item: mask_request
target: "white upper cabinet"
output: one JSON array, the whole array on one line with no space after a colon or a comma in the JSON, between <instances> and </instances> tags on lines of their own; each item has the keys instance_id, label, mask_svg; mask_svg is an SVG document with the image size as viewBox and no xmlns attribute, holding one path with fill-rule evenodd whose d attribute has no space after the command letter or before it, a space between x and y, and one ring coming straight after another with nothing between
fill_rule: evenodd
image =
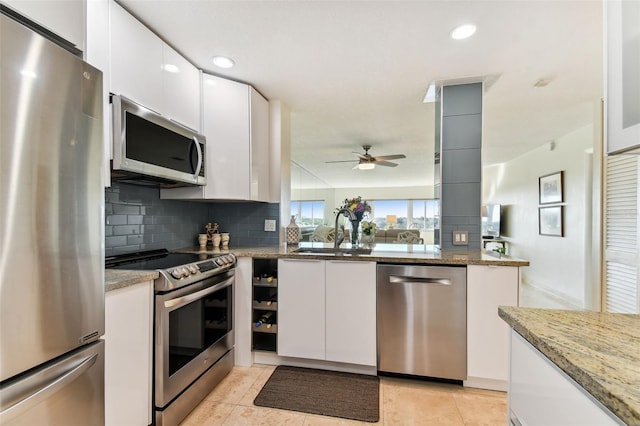
<instances>
[{"instance_id":1,"label":"white upper cabinet","mask_svg":"<svg viewBox=\"0 0 640 426\"><path fill-rule=\"evenodd\" d=\"M163 60L162 64L163 88L162 113L171 119L191 128L197 131L201 130L200 119L200 71L171 47L163 42Z\"/></svg>"},{"instance_id":2,"label":"white upper cabinet","mask_svg":"<svg viewBox=\"0 0 640 426\"><path fill-rule=\"evenodd\" d=\"M269 163L269 103L256 90L249 85L202 73L203 134L207 137L205 166L207 185L201 188L181 188L161 190L161 198L188 199L238 200L269 202Z\"/></svg>"},{"instance_id":3,"label":"white upper cabinet","mask_svg":"<svg viewBox=\"0 0 640 426\"><path fill-rule=\"evenodd\" d=\"M162 88L162 76L163 44L162 40L120 6L112 1L110 5L110 36L111 46L110 53L111 71L110 92L122 95L161 114L163 93Z\"/></svg>"},{"instance_id":4,"label":"white upper cabinet","mask_svg":"<svg viewBox=\"0 0 640 426\"><path fill-rule=\"evenodd\" d=\"M250 120L249 120L251 135L251 199L261 201L270 201L269 172L270 157L269 148L269 102L264 98L252 87L250 87Z\"/></svg>"},{"instance_id":5,"label":"white upper cabinet","mask_svg":"<svg viewBox=\"0 0 640 426\"><path fill-rule=\"evenodd\" d=\"M104 171L105 186L110 186L110 161L113 157L111 138L111 127L110 122L111 116L109 94L110 68L109 49L109 0L90 0L86 6L86 13L87 27L85 60L90 64L103 72L103 136L104 160L105 164Z\"/></svg>"},{"instance_id":6,"label":"white upper cabinet","mask_svg":"<svg viewBox=\"0 0 640 426\"><path fill-rule=\"evenodd\" d=\"M198 69L115 2L111 1L110 6L110 92L122 95L179 123L200 132L200 73Z\"/></svg>"},{"instance_id":7,"label":"white upper cabinet","mask_svg":"<svg viewBox=\"0 0 640 426\"><path fill-rule=\"evenodd\" d=\"M74 45L77 49L85 51L85 12L86 2L82 0L68 1L70 0L2 0L6 5Z\"/></svg>"}]
</instances>

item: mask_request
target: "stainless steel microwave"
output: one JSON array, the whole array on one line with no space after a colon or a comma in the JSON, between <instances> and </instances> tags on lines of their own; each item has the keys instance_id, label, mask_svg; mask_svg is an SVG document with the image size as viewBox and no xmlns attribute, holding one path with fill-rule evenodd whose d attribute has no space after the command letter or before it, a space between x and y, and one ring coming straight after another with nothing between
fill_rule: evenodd
<instances>
[{"instance_id":1,"label":"stainless steel microwave","mask_svg":"<svg viewBox=\"0 0 640 426\"><path fill-rule=\"evenodd\" d=\"M113 157L111 175L112 179L132 183L170 187L206 184L205 165L205 154L206 140L204 136L120 95L113 95L111 99L113 111Z\"/></svg>"}]
</instances>

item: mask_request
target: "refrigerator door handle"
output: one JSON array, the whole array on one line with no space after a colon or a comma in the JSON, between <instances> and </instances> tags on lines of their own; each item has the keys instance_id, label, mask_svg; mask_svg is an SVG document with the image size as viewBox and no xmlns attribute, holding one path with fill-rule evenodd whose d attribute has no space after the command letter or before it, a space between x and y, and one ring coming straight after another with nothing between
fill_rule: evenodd
<instances>
[{"instance_id":1,"label":"refrigerator door handle","mask_svg":"<svg viewBox=\"0 0 640 426\"><path fill-rule=\"evenodd\" d=\"M412 277L391 275L389 278L390 283L418 284L424 284L447 285L453 284L449 278L432 278Z\"/></svg>"},{"instance_id":2,"label":"refrigerator door handle","mask_svg":"<svg viewBox=\"0 0 640 426\"><path fill-rule=\"evenodd\" d=\"M72 359L72 366L68 369L63 365L55 366L64 370L62 373L51 378L45 377L46 382L39 385L39 389L34 391L32 387L27 387L21 395L9 395L0 393L0 425L15 418L37 404L45 400L80 376L93 366L98 358L98 354L93 354L79 361ZM10 401L5 400L10 399Z\"/></svg>"}]
</instances>

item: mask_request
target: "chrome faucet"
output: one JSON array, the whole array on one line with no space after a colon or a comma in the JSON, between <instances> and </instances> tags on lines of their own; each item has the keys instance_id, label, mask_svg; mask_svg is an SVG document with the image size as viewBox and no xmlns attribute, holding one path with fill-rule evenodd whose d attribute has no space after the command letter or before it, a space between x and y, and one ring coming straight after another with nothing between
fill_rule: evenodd
<instances>
[{"instance_id":1,"label":"chrome faucet","mask_svg":"<svg viewBox=\"0 0 640 426\"><path fill-rule=\"evenodd\" d=\"M334 230L334 248L338 248L344 240L345 236L344 226L342 236L338 239L338 220L339 216L343 213L347 216L350 221L354 221L358 219L355 213L347 208L341 208L336 214Z\"/></svg>"}]
</instances>

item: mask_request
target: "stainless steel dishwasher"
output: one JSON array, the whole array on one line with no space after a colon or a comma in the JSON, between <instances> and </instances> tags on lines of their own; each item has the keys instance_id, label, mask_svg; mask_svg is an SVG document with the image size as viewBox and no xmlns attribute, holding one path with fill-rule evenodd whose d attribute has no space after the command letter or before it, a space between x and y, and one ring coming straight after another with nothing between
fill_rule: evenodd
<instances>
[{"instance_id":1,"label":"stainless steel dishwasher","mask_svg":"<svg viewBox=\"0 0 640 426\"><path fill-rule=\"evenodd\" d=\"M467 375L466 360L466 267L423 266L381 264L377 265L377 309L378 371L457 380L465 380Z\"/></svg>"}]
</instances>

